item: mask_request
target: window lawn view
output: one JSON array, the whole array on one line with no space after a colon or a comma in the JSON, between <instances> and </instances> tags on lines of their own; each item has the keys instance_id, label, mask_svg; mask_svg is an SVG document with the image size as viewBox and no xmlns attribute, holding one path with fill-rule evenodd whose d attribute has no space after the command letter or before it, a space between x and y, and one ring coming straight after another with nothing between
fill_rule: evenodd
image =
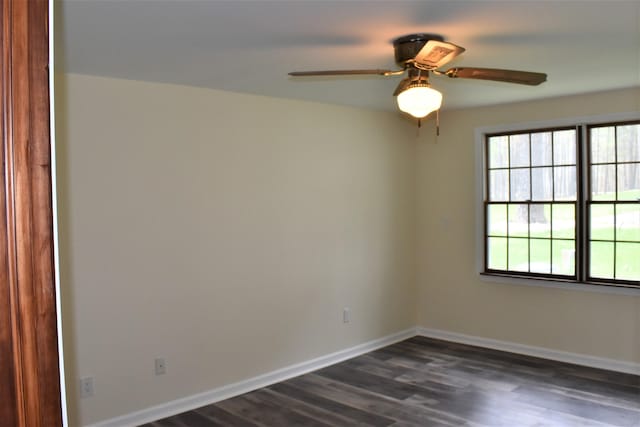
<instances>
[{"instance_id":1,"label":"window lawn view","mask_svg":"<svg viewBox=\"0 0 640 427\"><path fill-rule=\"evenodd\" d=\"M633 287L640 287L640 121L492 134L485 137L485 234L485 273Z\"/></svg>"}]
</instances>

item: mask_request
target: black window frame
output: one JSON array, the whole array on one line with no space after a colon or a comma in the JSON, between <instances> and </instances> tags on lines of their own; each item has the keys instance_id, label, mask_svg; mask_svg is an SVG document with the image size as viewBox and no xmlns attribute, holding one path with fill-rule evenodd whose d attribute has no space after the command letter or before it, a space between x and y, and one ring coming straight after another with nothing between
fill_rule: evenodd
<instances>
[{"instance_id":1,"label":"black window frame","mask_svg":"<svg viewBox=\"0 0 640 427\"><path fill-rule=\"evenodd\" d=\"M640 200L618 201L616 192L616 200L592 201L592 188L591 129L615 126L640 125L640 119L621 120L593 123L580 123L526 128L501 132L482 133L482 152L483 158L482 169L483 189L482 202L482 265L481 274L491 276L499 276L511 278L519 278L606 286L610 287L640 289L640 280L612 279L592 276L590 270L591 244L590 225L590 207L595 204L640 204ZM575 130L576 146L576 201L555 200L555 193L550 201L545 200L541 201L532 200L533 192L532 170L531 143L529 143L529 200L521 201L512 201L510 188L508 201L490 200L490 171L501 168L490 168L489 140L494 137L521 135L530 135L545 132L556 132L570 129ZM575 248L573 261L575 270L573 275L555 274L552 269L553 261L553 252L549 256L550 261L549 273L531 272L531 255L530 250L528 256L529 266L527 271L509 270L508 257L504 269L489 268L489 246L490 242L489 225L489 205L505 204L508 215L510 205L527 205L527 220L529 224L526 238L530 249L532 240L531 233L531 206L537 204L557 205L563 203L570 203L575 205L575 228L574 232ZM553 234L549 231L550 250L553 251ZM509 240L512 236L507 231L503 237L507 240L507 257ZM617 242L626 243L621 240L616 240L614 230L614 255ZM552 170L552 192L555 185L555 176ZM505 169L514 170L509 162ZM552 153L551 167L560 166L554 164ZM617 160L617 150L615 165L621 164ZM615 178L617 187L618 176L616 173ZM551 145L553 151L553 141Z\"/></svg>"},{"instance_id":2,"label":"black window frame","mask_svg":"<svg viewBox=\"0 0 640 427\"><path fill-rule=\"evenodd\" d=\"M621 126L632 125L636 125L640 126L640 120L631 120L629 121L621 121L584 125L586 137L586 159L585 159L587 171L586 184L586 193L584 203L584 214L586 225L590 224L590 215L591 211L590 207L594 205L613 205L614 209L613 240L591 239L591 230L589 226L585 227L585 268L584 275L584 283L637 288L640 288L640 280L636 281L616 278L612 279L601 278L596 276L592 276L589 269L591 254L591 250L590 243L594 241L612 242L614 246L613 261L614 277L617 266L616 259L617 252L615 249L617 243L629 243L640 244L635 241L618 240L616 223L617 215L615 212L618 205L640 205L640 198L634 201L630 200L618 200L618 175L617 171L618 165L633 164L640 165L640 160L625 162L618 161L618 152L617 147L618 141L617 132L617 128ZM592 194L593 184L591 170L593 163L591 146L592 142L591 135L591 130L598 128L605 128L613 126L615 135L614 161L605 163L594 163L598 166L605 165L615 165L616 171L614 175L616 197L612 200L592 200ZM640 257L638 261L640 264Z\"/></svg>"}]
</instances>

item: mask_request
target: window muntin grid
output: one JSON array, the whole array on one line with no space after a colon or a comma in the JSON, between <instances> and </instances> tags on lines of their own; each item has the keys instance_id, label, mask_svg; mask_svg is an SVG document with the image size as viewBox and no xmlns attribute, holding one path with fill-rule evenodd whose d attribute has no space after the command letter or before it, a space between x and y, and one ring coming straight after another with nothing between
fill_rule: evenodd
<instances>
[{"instance_id":1,"label":"window muntin grid","mask_svg":"<svg viewBox=\"0 0 640 427\"><path fill-rule=\"evenodd\" d=\"M588 162L589 166L587 208L587 233L588 237L587 254L587 280L633 284L637 286L640 282L640 122L630 123L587 126Z\"/></svg>"},{"instance_id":2,"label":"window muntin grid","mask_svg":"<svg viewBox=\"0 0 640 427\"><path fill-rule=\"evenodd\" d=\"M640 288L640 120L596 125L580 125L573 128L537 130L485 135L485 196L484 201L485 231L484 273L489 274L547 279Z\"/></svg>"},{"instance_id":3,"label":"window muntin grid","mask_svg":"<svg viewBox=\"0 0 640 427\"><path fill-rule=\"evenodd\" d=\"M565 128L540 131L524 132L486 136L487 173L486 178L487 188L485 206L485 272L507 272L538 276L555 276L575 279L577 275L576 262L577 196L578 192L577 171L578 145L576 128Z\"/></svg>"}]
</instances>

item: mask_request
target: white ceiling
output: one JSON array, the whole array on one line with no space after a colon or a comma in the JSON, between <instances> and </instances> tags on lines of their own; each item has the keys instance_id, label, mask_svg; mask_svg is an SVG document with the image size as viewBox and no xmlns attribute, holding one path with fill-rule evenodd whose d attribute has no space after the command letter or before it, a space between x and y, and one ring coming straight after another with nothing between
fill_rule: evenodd
<instances>
[{"instance_id":1,"label":"white ceiling","mask_svg":"<svg viewBox=\"0 0 640 427\"><path fill-rule=\"evenodd\" d=\"M392 93L400 77L363 77L296 79L286 76L289 71L353 68L394 68L392 40L399 36L420 32L441 34L448 41L465 47L467 51L448 66L477 66L547 72L549 81L537 87L482 81L432 77L432 85L444 93L444 108L460 108L635 86L640 86L640 1L528 1L458 0L436 1L245 0L64 0L56 5L56 66L69 72L188 85L392 111L396 108Z\"/></svg>"}]
</instances>

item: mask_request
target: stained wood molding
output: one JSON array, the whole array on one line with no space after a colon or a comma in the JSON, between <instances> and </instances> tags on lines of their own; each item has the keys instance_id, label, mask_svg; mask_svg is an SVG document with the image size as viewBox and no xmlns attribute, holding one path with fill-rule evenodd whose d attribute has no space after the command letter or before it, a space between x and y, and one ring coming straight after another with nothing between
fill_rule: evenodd
<instances>
[{"instance_id":1,"label":"stained wood molding","mask_svg":"<svg viewBox=\"0 0 640 427\"><path fill-rule=\"evenodd\" d=\"M53 230L49 106L49 81L48 2L44 0L3 0L0 4L1 85L0 90L2 139L0 187L0 350L2 355L0 369L0 418L2 424L20 427L62 426L62 419L57 338L55 281L53 250Z\"/></svg>"}]
</instances>

